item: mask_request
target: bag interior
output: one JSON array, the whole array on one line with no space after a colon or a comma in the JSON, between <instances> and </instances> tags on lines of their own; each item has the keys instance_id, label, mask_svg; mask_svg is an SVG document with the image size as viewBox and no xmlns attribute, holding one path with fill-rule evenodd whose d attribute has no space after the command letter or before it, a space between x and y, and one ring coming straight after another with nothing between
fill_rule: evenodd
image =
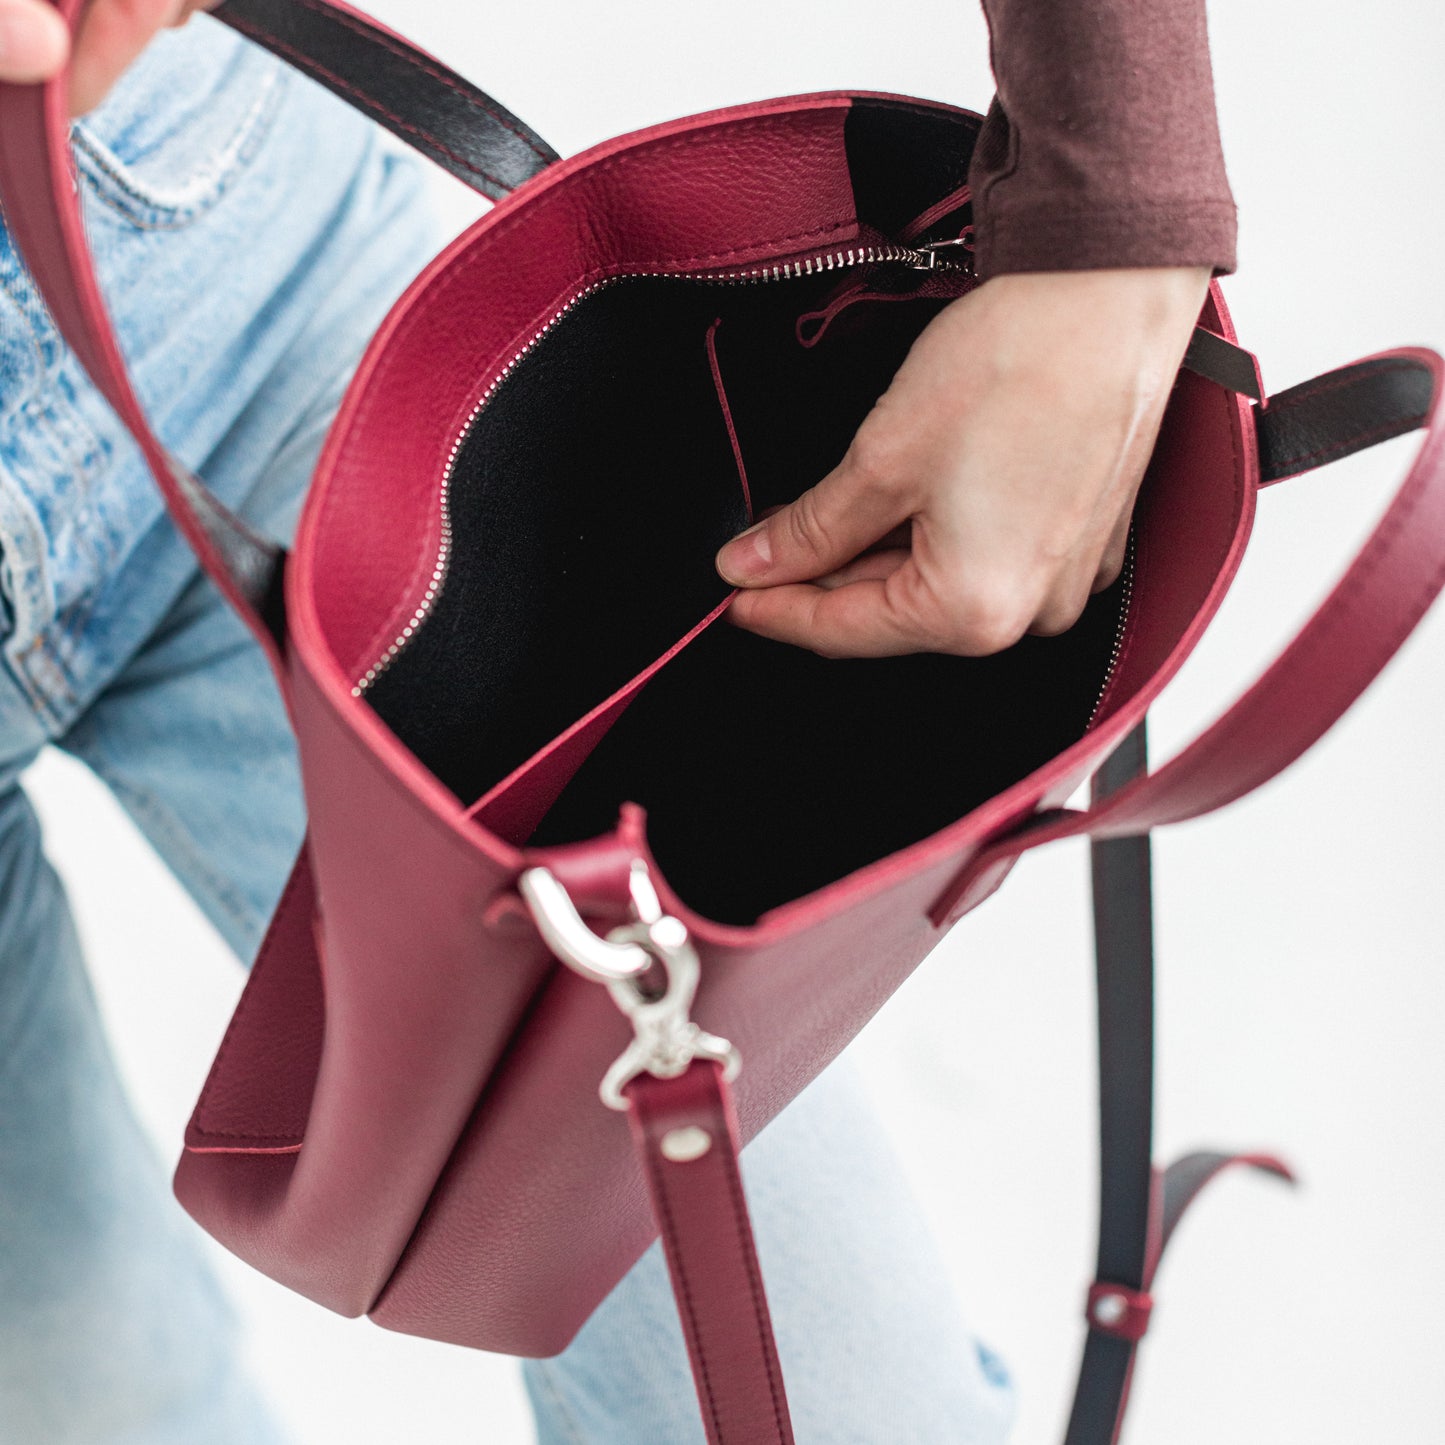
<instances>
[{"instance_id":1,"label":"bag interior","mask_svg":"<svg viewBox=\"0 0 1445 1445\"><path fill-rule=\"evenodd\" d=\"M561 318L491 396L457 456L450 488L453 555L435 609L366 695L385 723L468 806L675 644L729 594L712 563L717 549L755 514L798 497L836 465L918 334L948 299L930 295L861 302L836 315L817 346L800 345L794 323L838 288L839 275L828 273L775 282L736 285L662 277L628 278L592 292ZM608 831L625 801L647 809L649 842L670 885L695 911L740 925L947 827L1072 744L1086 731L1108 669L1126 598L1122 583L1094 597L1077 625L1059 638L1027 638L1003 654L975 659L931 655L834 661L715 622L654 676L582 764L533 836L509 841L541 845L574 841ZM857 107L848 139L861 218L888 235L963 180L973 129L952 125L952 147L939 144L943 120L885 107ZM741 479L707 348L709 329L746 474ZM907 292L909 277L879 275L879 289Z\"/></svg>"}]
</instances>

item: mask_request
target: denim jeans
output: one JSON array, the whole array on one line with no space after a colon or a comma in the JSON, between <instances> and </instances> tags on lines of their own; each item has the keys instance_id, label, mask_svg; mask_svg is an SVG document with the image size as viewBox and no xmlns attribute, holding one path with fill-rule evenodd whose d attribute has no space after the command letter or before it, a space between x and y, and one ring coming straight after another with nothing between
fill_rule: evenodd
<instances>
[{"instance_id":1,"label":"denim jeans","mask_svg":"<svg viewBox=\"0 0 1445 1445\"><path fill-rule=\"evenodd\" d=\"M301 837L304 813L289 730L263 657L179 542L130 443L59 341L6 237L0 232L0 531L3 661L0 665L0 1441L10 1445L266 1445L287 1438L239 1363L236 1322L129 1106L103 1034L63 889L47 860L20 774L48 743L78 756L105 782L242 959L251 958ZM289 537L323 435L359 352L388 305L440 243L416 165L327 95L203 18L162 38L75 136L89 231L124 349L161 436L237 511L270 535ZM886 1140L847 1066L837 1064L745 1151L744 1165L802 1445L960 1445L1004 1439L1012 1391L1000 1364L968 1333ZM559 1358L524 1366L544 1445L682 1445L703 1439L665 1269L654 1246Z\"/></svg>"}]
</instances>

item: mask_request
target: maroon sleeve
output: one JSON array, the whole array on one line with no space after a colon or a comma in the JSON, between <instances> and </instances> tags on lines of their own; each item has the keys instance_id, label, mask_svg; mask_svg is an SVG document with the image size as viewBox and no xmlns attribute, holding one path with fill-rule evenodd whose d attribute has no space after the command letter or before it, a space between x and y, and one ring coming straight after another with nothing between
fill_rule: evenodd
<instances>
[{"instance_id":1,"label":"maroon sleeve","mask_svg":"<svg viewBox=\"0 0 1445 1445\"><path fill-rule=\"evenodd\" d=\"M979 274L1195 264L1228 273L1235 266L1235 211L1224 167L1215 111L1204 0L983 0L991 35L991 53L998 94L986 118L971 165Z\"/></svg>"}]
</instances>

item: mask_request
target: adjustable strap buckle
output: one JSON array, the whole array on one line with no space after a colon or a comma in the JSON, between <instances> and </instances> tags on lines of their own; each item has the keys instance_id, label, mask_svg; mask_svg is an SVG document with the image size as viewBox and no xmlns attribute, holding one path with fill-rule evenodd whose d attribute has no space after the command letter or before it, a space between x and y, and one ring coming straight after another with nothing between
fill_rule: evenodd
<instances>
[{"instance_id":1,"label":"adjustable strap buckle","mask_svg":"<svg viewBox=\"0 0 1445 1445\"><path fill-rule=\"evenodd\" d=\"M722 1063L727 1082L736 1078L742 1061L730 1041L703 1031L689 1016L701 976L700 960L683 922L663 912L645 860L634 859L628 878L632 919L600 937L585 923L559 879L543 866L523 871L517 885L544 940L560 960L589 981L603 983L624 1016L633 1024L635 1038L604 1075L599 1091L602 1102L611 1109L627 1112L626 1086L643 1072L665 1079L680 1077L696 1058Z\"/></svg>"}]
</instances>

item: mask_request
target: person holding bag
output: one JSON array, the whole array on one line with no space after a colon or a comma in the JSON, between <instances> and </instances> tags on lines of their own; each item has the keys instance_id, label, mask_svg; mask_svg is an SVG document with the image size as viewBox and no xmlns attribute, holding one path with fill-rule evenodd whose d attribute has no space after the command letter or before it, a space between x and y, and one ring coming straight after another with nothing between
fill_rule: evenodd
<instances>
[{"instance_id":1,"label":"person holding bag","mask_svg":"<svg viewBox=\"0 0 1445 1445\"><path fill-rule=\"evenodd\" d=\"M132 1118L98 1022L63 892L47 863L19 775L46 743L73 751L106 781L242 959L252 958L303 831L291 738L265 662L174 532L114 418L62 346L7 237L0 245L0 528L8 602L0 696L0 1422L17 1445L187 1441L264 1445L283 1436L240 1366L230 1316ZM1234 222L1214 121L1202 4L991 2L998 92L970 168L979 287L947 306L923 332L835 472L721 550L719 570L742 589L730 612L741 627L833 657L935 652L977 657L1066 630L1122 568L1133 502L1211 276L1232 269ZM33 83L71 64L76 149L99 259L130 364L170 446L258 532L289 537L317 451L358 356L389 304L438 246L413 165L378 143L371 128L206 19L151 42L199 6L174 0L94 0L72 57L65 28L45 0L0 0L0 80ZM1002 1441L1012 1392L1004 1367L965 1328L866 1098L842 1063L805 1091L744 1156L794 1416L803 1440ZM559 1357L525 1366L542 1439L678 1443L701 1436L661 1251L653 1247Z\"/></svg>"}]
</instances>

